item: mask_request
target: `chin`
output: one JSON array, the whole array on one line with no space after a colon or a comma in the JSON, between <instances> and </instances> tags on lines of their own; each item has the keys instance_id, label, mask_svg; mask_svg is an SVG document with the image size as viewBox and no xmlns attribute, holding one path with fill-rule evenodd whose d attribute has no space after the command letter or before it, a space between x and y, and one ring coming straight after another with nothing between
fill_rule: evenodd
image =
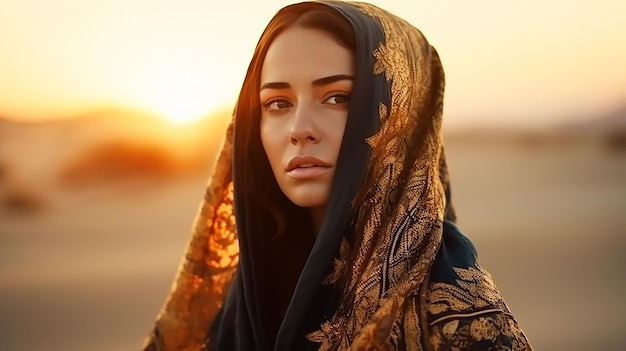
<instances>
[{"instance_id":1,"label":"chin","mask_svg":"<svg viewBox=\"0 0 626 351\"><path fill-rule=\"evenodd\" d=\"M319 189L319 187L305 187L308 189L284 189L283 191L287 198L296 205L302 207L308 208L324 206L327 205L329 196L329 189Z\"/></svg>"}]
</instances>

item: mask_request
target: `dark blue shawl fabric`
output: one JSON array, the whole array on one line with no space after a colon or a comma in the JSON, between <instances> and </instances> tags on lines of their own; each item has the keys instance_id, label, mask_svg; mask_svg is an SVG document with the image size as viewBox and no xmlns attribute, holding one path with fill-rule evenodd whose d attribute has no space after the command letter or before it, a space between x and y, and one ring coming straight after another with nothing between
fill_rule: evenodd
<instances>
[{"instance_id":1,"label":"dark blue shawl fabric","mask_svg":"<svg viewBox=\"0 0 626 351\"><path fill-rule=\"evenodd\" d=\"M378 103L389 99L390 86L383 76L373 74L374 59L371 52L384 40L384 33L379 23L348 3L338 2L319 2L317 6L330 6L343 14L354 30L356 42L355 65L355 75L349 115L340 152L334 183L324 223L312 246L306 262L302 262L301 273L297 281L283 320L278 330L274 346L264 334L263 318L258 307L263 302L259 300L260 294L257 290L261 266L267 265L268 258L267 249L269 245L283 247L288 251L289 239L269 239L263 242L259 239L273 236L267 230L273 227L254 215L256 204L248 198L245 189L247 175L256 173L249 161L250 155L241 151L248 146L246 141L237 139L237 130L235 126L233 171L237 225L240 247L240 263L235 282L230 289L224 306L213 323L210 333L210 348L216 350L291 350L300 349L306 344L305 335L309 330L320 325L323 318L332 312L334 297L333 288L321 285L339 248L340 241L349 233L352 202L360 186L360 179L366 174L370 150L365 140L376 132L379 126ZM280 11L287 11L303 4L295 4ZM263 286L262 289L271 291L271 286Z\"/></svg>"}]
</instances>

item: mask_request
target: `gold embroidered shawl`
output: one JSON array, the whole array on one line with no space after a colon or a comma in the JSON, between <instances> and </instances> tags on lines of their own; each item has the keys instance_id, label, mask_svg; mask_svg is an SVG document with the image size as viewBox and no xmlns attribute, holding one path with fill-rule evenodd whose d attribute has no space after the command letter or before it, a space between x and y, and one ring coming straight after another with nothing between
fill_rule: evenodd
<instances>
[{"instance_id":1,"label":"gold embroidered shawl","mask_svg":"<svg viewBox=\"0 0 626 351\"><path fill-rule=\"evenodd\" d=\"M379 131L365 140L371 149L369 164L359 190L352 202L352 240L343 238L331 273L321 284L333 284L341 293L335 313L307 338L320 344L320 350L476 350L485 348L501 350L530 350L530 346L509 311L489 275L475 263L459 267L449 267L455 279L447 281L432 281L431 272L442 254L445 228L453 228L454 212L449 201L449 181L443 148L441 129L444 83L444 75L438 55L419 30L400 18L372 5L353 2L347 3L330 1L323 3L342 12L353 23L356 36L368 36L368 31L354 24L356 18L379 28L385 39L368 49L374 63L368 73L387 83L387 95L376 103ZM233 123L231 123L194 227L190 244L168 298L145 345L143 350L200 350L205 342L208 328L221 306L239 263L239 254L233 200Z\"/></svg>"}]
</instances>

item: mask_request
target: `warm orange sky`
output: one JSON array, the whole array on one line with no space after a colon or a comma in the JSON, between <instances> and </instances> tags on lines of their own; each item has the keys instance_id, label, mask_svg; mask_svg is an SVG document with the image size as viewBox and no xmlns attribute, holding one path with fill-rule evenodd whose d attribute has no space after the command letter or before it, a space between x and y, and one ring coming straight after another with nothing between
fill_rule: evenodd
<instances>
[{"instance_id":1,"label":"warm orange sky","mask_svg":"<svg viewBox=\"0 0 626 351\"><path fill-rule=\"evenodd\" d=\"M268 21L279 8L294 1L229 1L183 0L0 0L0 115L18 118L37 119L78 115L91 109L112 106L125 107L181 119L203 116L218 108L230 107L236 97L255 44ZM626 0L577 1L551 0L503 1L499 0L451 1L429 1L381 0L372 2L405 18L423 31L442 56L447 79L446 122L451 125L491 124L506 125L535 125L554 124L568 117L592 116L608 112L626 101Z\"/></svg>"}]
</instances>

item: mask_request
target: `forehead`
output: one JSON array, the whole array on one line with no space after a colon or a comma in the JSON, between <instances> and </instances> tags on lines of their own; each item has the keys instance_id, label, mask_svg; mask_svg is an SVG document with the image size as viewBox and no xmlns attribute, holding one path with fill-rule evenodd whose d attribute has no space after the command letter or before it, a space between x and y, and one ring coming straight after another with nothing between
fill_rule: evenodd
<instances>
[{"instance_id":1,"label":"forehead","mask_svg":"<svg viewBox=\"0 0 626 351\"><path fill-rule=\"evenodd\" d=\"M278 35L270 45L263 63L261 74L261 83L273 81L283 81L288 82L292 80L306 79L313 80L321 77L339 74L353 74L353 53L348 49L342 46L328 33L317 29L294 27L287 29Z\"/></svg>"}]
</instances>

